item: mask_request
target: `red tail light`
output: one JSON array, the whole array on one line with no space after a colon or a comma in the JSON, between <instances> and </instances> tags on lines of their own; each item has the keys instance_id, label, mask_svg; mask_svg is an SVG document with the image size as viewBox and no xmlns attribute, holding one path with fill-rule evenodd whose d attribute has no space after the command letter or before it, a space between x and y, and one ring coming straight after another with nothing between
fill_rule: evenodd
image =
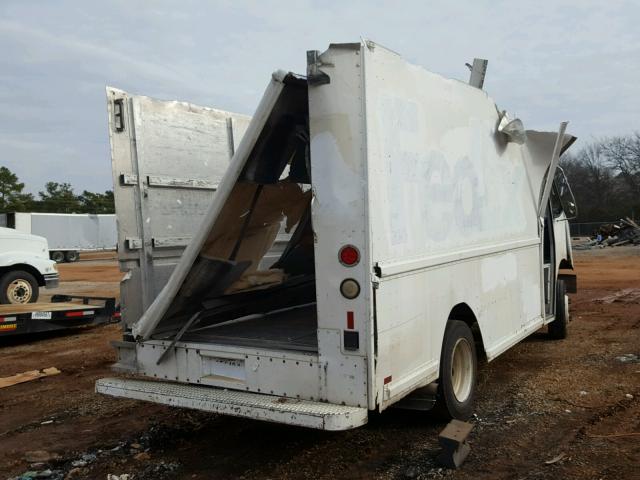
<instances>
[{"instance_id":1,"label":"red tail light","mask_svg":"<svg viewBox=\"0 0 640 480\"><path fill-rule=\"evenodd\" d=\"M339 254L339 259L342 264L346 266L353 266L357 264L360 259L360 255L359 251L355 246L351 245L346 245L341 248Z\"/></svg>"},{"instance_id":2,"label":"red tail light","mask_svg":"<svg viewBox=\"0 0 640 480\"><path fill-rule=\"evenodd\" d=\"M85 310L83 311L73 311L65 312L64 316L67 317L80 317L92 315L95 313L93 310Z\"/></svg>"}]
</instances>

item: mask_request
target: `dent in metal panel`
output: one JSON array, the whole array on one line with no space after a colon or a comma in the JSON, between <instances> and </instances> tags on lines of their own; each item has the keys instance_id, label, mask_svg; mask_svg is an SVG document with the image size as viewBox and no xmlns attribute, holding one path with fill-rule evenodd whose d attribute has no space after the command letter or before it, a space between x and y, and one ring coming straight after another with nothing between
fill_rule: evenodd
<instances>
[{"instance_id":1,"label":"dent in metal panel","mask_svg":"<svg viewBox=\"0 0 640 480\"><path fill-rule=\"evenodd\" d=\"M196 189L215 190L218 184L204 179L198 179L162 176L150 175L147 178L147 184L151 187L160 187L179 188Z\"/></svg>"}]
</instances>

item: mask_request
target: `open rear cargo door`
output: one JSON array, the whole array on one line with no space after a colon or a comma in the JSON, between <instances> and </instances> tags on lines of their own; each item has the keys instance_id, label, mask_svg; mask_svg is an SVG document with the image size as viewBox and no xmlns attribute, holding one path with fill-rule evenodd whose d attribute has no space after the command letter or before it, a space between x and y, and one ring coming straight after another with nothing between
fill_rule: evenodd
<instances>
[{"instance_id":1,"label":"open rear cargo door","mask_svg":"<svg viewBox=\"0 0 640 480\"><path fill-rule=\"evenodd\" d=\"M121 286L122 317L129 326L137 321L163 288L187 245L202 222L209 208L215 192L250 121L247 116L176 101L162 101L142 96L131 95L115 88L107 87L108 120L111 149L115 203L118 221L118 257L122 272L128 272Z\"/></svg>"}]
</instances>

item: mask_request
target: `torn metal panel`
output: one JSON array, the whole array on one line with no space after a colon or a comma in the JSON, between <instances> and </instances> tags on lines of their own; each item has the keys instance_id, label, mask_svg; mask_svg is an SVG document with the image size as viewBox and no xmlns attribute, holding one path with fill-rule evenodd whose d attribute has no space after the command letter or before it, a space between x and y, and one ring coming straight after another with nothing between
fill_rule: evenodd
<instances>
[{"instance_id":1,"label":"torn metal panel","mask_svg":"<svg viewBox=\"0 0 640 480\"><path fill-rule=\"evenodd\" d=\"M505 115L500 122L499 131L506 135L509 139L509 141L514 142L521 145L525 143L527 138L523 123L520 119L515 119L509 121Z\"/></svg>"},{"instance_id":2,"label":"torn metal panel","mask_svg":"<svg viewBox=\"0 0 640 480\"><path fill-rule=\"evenodd\" d=\"M550 162L543 186L542 192L539 203L538 212L538 216L542 217L548 206L549 198L553 184L562 148L564 145L564 137L567 125L567 122L562 122L555 140L553 151L551 155L551 162Z\"/></svg>"},{"instance_id":3,"label":"torn metal panel","mask_svg":"<svg viewBox=\"0 0 640 480\"><path fill-rule=\"evenodd\" d=\"M197 257L165 316L165 322L173 323L175 314L181 319L198 311L203 300L242 290L280 283L286 278L283 271L256 272L262 260L271 249L284 222L286 232L298 224L312 197L309 189L305 193L298 184L285 180L274 184L263 184L237 183L223 207Z\"/></svg>"},{"instance_id":4,"label":"torn metal panel","mask_svg":"<svg viewBox=\"0 0 640 480\"><path fill-rule=\"evenodd\" d=\"M293 226L297 225L311 198L311 190L304 192L299 184L286 181L282 181L275 184L264 185L259 200L256 204L249 225L241 236L242 218L249 214L251 200L259 185L247 183L237 183L231 193L200 252L202 256L210 258L229 258L239 237L243 237L235 259L240 261L245 260L251 261L250 271L255 271L258 267L258 263L272 246L277 234L280 230L282 221L286 219L285 231L290 232Z\"/></svg>"},{"instance_id":5,"label":"torn metal panel","mask_svg":"<svg viewBox=\"0 0 640 480\"><path fill-rule=\"evenodd\" d=\"M233 265L245 265L249 262L255 270L254 260L242 260L242 258L255 259L255 252L264 250L266 244L274 240L278 232L273 214L267 228L255 229L252 242L242 242L237 256L238 262L229 265L228 258L233 248L231 239L214 227L219 220L229 226L247 210L238 211L234 208L247 208L257 186L239 182L240 179L278 182L278 178L265 178L274 171L274 167L261 171L258 153L267 155L277 163L282 159L272 153L271 142L278 142L289 133L286 129L277 127L284 122L289 125L295 119L290 117L292 97L296 97L299 89L306 90L298 77L277 72L272 78L249 126L231 161L228 169L218 186L217 192L200 228L183 254L181 259L162 291L133 328L133 334L137 337L148 338L168 311L196 262L219 262L214 278L230 280L231 271L235 277L240 268ZM265 191L266 198L277 197L281 187L267 187ZM299 151L294 141L285 142L292 157ZM238 205L245 202L243 207L228 208L229 199ZM212 232L216 239L210 238ZM202 281L196 280L194 286Z\"/></svg>"},{"instance_id":6,"label":"torn metal panel","mask_svg":"<svg viewBox=\"0 0 640 480\"><path fill-rule=\"evenodd\" d=\"M528 130L526 132L527 141L524 145L526 153L524 157L524 166L527 170L528 176L528 181L532 198L536 206L537 212L542 198L544 179L549 169L554 154L554 150L558 136L557 132L544 132ZM559 150L560 154L567 150L575 141L576 137L563 133L559 146Z\"/></svg>"}]
</instances>

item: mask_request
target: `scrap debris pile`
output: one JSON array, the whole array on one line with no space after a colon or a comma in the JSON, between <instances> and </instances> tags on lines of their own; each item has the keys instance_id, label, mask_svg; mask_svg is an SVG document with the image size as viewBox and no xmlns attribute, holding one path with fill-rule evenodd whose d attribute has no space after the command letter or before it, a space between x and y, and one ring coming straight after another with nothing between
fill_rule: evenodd
<instances>
[{"instance_id":1,"label":"scrap debris pile","mask_svg":"<svg viewBox=\"0 0 640 480\"><path fill-rule=\"evenodd\" d=\"M575 249L590 249L596 247L602 248L608 246L635 245L640 245L640 225L628 218L621 219L619 223L607 224L603 225L596 231L588 242L574 246Z\"/></svg>"}]
</instances>

